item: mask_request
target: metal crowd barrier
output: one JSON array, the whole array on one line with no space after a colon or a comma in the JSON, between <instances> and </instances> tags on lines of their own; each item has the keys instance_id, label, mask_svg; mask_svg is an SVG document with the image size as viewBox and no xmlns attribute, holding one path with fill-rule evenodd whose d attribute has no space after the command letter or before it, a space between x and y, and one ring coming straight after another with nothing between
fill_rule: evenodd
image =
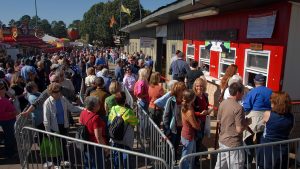
<instances>
[{"instance_id":1,"label":"metal crowd barrier","mask_svg":"<svg viewBox=\"0 0 300 169\"><path fill-rule=\"evenodd\" d=\"M202 169L223 168L221 167L230 168L248 168L246 169L254 168L258 168L258 167L267 169L270 168L281 168L279 169L288 168L299 168L299 162L296 160L299 155L298 151L299 147L300 139L293 139L282 141L261 144L225 149L216 150L212 151L197 153L190 154L182 157L179 163L179 169L184 169L183 162L186 160L190 161L196 157L200 157L200 165L198 168ZM245 153L248 152L251 151L255 154L252 161ZM233 165L233 160L240 161L242 165L238 167ZM227 158L227 164L221 163L221 158L230 157L230 156L233 158ZM216 161L219 159L218 164Z\"/></svg>"},{"instance_id":2,"label":"metal crowd barrier","mask_svg":"<svg viewBox=\"0 0 300 169\"><path fill-rule=\"evenodd\" d=\"M20 146L24 148L19 152L24 158L20 159L22 169L49 168L53 166L60 166L64 168L68 167L73 169L84 168L95 168L99 169L112 168L125 169L144 168L148 168L169 169L169 165L162 159L158 157L109 146L94 143L66 136L29 127L24 127L19 137L22 139ZM82 151L75 146L80 144L86 148ZM51 144L45 144L46 140L50 140Z\"/></svg>"},{"instance_id":3,"label":"metal crowd barrier","mask_svg":"<svg viewBox=\"0 0 300 169\"><path fill-rule=\"evenodd\" d=\"M146 153L156 157L158 157L166 161L171 168L174 168L175 162L175 151L173 146L171 142L170 141L161 130L155 123L147 113L146 111L141 108L139 104L138 103L137 109L138 117L140 122L138 125L138 139L144 149Z\"/></svg>"},{"instance_id":4,"label":"metal crowd barrier","mask_svg":"<svg viewBox=\"0 0 300 169\"><path fill-rule=\"evenodd\" d=\"M29 151L25 151L29 149L29 147L28 145L32 143L32 140L28 140L28 144L26 145L22 145L18 143L21 143L23 141L21 136L20 134L23 128L23 127L27 126L31 126L32 124L31 119L29 117L31 116L28 116L18 115L14 126L15 132L15 137L17 145L17 149L18 149L19 156L21 166L25 165L21 163L23 161L25 161L25 156L22 155L24 154L28 155L29 153ZM20 153L21 152L23 152L23 154Z\"/></svg>"}]
</instances>

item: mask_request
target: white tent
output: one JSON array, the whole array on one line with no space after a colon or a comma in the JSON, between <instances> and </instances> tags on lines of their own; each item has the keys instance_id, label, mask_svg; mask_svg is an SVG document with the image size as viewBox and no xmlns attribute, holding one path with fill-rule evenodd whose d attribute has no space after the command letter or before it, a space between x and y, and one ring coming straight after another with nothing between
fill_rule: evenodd
<instances>
[{"instance_id":1,"label":"white tent","mask_svg":"<svg viewBox=\"0 0 300 169\"><path fill-rule=\"evenodd\" d=\"M56 41L58 38L51 36L47 34L46 33L42 39L43 41L47 43Z\"/></svg>"}]
</instances>

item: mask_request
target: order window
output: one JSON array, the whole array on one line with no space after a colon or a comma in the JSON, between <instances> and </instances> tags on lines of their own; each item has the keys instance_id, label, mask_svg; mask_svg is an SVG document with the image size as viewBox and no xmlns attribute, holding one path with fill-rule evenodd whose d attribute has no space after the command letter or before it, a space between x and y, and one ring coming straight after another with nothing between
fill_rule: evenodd
<instances>
[{"instance_id":1,"label":"order window","mask_svg":"<svg viewBox=\"0 0 300 169\"><path fill-rule=\"evenodd\" d=\"M195 45L187 45L186 55L188 59L189 58L194 59Z\"/></svg>"},{"instance_id":2,"label":"order window","mask_svg":"<svg viewBox=\"0 0 300 169\"><path fill-rule=\"evenodd\" d=\"M236 49L234 48L232 48L228 51L230 52L221 52L220 55L220 60L219 73L219 77L223 77L226 71L226 70L230 65L235 63L236 51Z\"/></svg>"},{"instance_id":3,"label":"order window","mask_svg":"<svg viewBox=\"0 0 300 169\"><path fill-rule=\"evenodd\" d=\"M268 71L269 67L270 51L255 51L247 49L245 53L245 64L244 81L246 85L254 87L255 86L254 81L255 75L260 74L264 75L266 78L266 83L268 80Z\"/></svg>"},{"instance_id":4,"label":"order window","mask_svg":"<svg viewBox=\"0 0 300 169\"><path fill-rule=\"evenodd\" d=\"M210 62L210 50L206 49L205 50L205 46L200 46L200 55L199 53L200 59L199 57L200 63L199 61L200 67L201 67L203 71L205 71L209 72Z\"/></svg>"}]
</instances>

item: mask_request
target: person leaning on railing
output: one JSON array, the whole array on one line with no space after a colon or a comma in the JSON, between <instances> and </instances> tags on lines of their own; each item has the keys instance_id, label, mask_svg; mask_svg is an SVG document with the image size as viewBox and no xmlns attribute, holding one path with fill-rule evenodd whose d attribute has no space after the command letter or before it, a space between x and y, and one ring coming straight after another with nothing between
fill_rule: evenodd
<instances>
[{"instance_id":1,"label":"person leaning on railing","mask_svg":"<svg viewBox=\"0 0 300 169\"><path fill-rule=\"evenodd\" d=\"M105 120L102 120L98 114L99 108L100 110L99 98L94 96L90 96L85 99L85 109L81 112L79 122L83 125L85 125L88 133L88 141L101 144L103 145L107 145L106 136L106 125L104 121ZM88 146L84 153L84 169L88 169L90 164L91 169L92 168L102 168L104 159L102 156L102 148L98 147L90 146ZM107 149L104 149L106 155L107 154L108 155Z\"/></svg>"},{"instance_id":2,"label":"person leaning on railing","mask_svg":"<svg viewBox=\"0 0 300 169\"><path fill-rule=\"evenodd\" d=\"M61 96L61 88L60 84L53 82L55 83L51 83L48 87L48 92L50 96L50 97L47 98L43 104L43 121L45 128L46 131L51 132L56 132L62 135L68 135L69 121L69 113L67 112L81 112L81 109L78 108L72 105L65 97ZM62 144L64 155L64 159L68 159L66 144L66 140L64 139L62 140ZM54 164L59 167L61 158L59 156L58 159L54 160ZM70 165L68 161L64 161L65 166L66 165Z\"/></svg>"},{"instance_id":3,"label":"person leaning on railing","mask_svg":"<svg viewBox=\"0 0 300 169\"><path fill-rule=\"evenodd\" d=\"M290 104L291 100L289 96L286 92L273 92L270 99L271 103L272 111L266 111L263 116L262 122L265 126L265 129L263 135L260 140L260 143L267 143L286 140L288 139L294 124L294 117L291 111L291 106ZM260 169L271 169L277 166L281 166L281 169L288 168L288 158L289 144L281 144L277 145L264 147L258 147L258 165Z\"/></svg>"},{"instance_id":4,"label":"person leaning on railing","mask_svg":"<svg viewBox=\"0 0 300 169\"><path fill-rule=\"evenodd\" d=\"M27 115L32 112L39 106L43 105L43 104L49 97L50 96L48 92L48 87L47 89L43 91L39 97L31 104L29 108L22 112L22 115ZM61 86L60 89L61 95L62 95L70 101L72 102L73 101L78 102L78 99L74 93L69 89L65 87ZM59 83L61 82L59 76L58 76L54 74L48 79L50 79L50 83L57 82L55 83Z\"/></svg>"}]
</instances>

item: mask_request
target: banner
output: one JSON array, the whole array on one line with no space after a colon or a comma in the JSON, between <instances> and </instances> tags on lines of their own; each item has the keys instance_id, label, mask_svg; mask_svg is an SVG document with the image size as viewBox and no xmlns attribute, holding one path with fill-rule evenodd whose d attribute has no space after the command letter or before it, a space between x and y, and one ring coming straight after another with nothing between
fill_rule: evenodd
<instances>
[{"instance_id":1,"label":"banner","mask_svg":"<svg viewBox=\"0 0 300 169\"><path fill-rule=\"evenodd\" d=\"M230 50L230 42L218 41L205 41L205 49L213 51L222 52L228 53Z\"/></svg>"},{"instance_id":2,"label":"banner","mask_svg":"<svg viewBox=\"0 0 300 169\"><path fill-rule=\"evenodd\" d=\"M272 38L272 35L274 30L276 18L276 15L277 11L273 11L271 12L258 15L253 15L249 16L248 20L247 37L248 39L255 38Z\"/></svg>"}]
</instances>

